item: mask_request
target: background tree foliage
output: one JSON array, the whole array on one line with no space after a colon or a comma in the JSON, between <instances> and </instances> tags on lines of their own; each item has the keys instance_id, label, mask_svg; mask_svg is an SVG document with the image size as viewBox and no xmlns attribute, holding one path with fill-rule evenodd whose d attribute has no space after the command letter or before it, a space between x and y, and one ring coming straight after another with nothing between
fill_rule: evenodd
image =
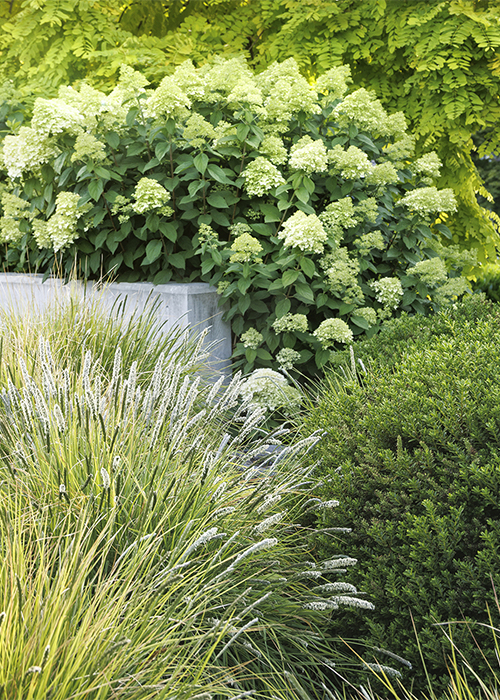
<instances>
[{"instance_id":1,"label":"background tree foliage","mask_svg":"<svg viewBox=\"0 0 500 700\"><path fill-rule=\"evenodd\" d=\"M458 243L479 249L480 259L494 258L500 218L477 203L477 194L489 199L472 159L475 147L472 136L482 130L479 157L500 152L500 130L493 127L500 122L500 6L491 0L250 0L76 0L0 0L0 66L4 79L12 79L27 93L54 94L58 85L86 78L101 88L115 81L120 63L128 63L146 74L153 84L188 57L198 64L216 53L244 53L255 68L265 68L271 61L294 56L305 74L312 79L334 65L350 64L355 86L373 89L389 111L405 111L417 139L418 152L435 148L445 166L439 186L453 188L459 201L459 210L448 222Z\"/></svg>"}]
</instances>

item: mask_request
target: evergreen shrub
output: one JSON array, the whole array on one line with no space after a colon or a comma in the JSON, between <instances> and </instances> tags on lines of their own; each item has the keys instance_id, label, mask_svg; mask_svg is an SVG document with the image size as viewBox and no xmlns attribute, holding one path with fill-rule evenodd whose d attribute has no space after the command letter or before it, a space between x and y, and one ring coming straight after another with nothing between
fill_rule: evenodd
<instances>
[{"instance_id":1,"label":"evergreen shrub","mask_svg":"<svg viewBox=\"0 0 500 700\"><path fill-rule=\"evenodd\" d=\"M489 623L485 605L495 608L492 584L500 589L500 373L500 309L475 296L465 306L428 319L401 318L376 340L367 341L375 352L360 379L346 369L347 381L330 372L324 380L319 398L306 420L307 427L326 431L317 451L324 480L321 496L340 500L338 509L322 514L317 524L322 527L351 527L351 534L327 538L318 534L318 545L323 555L332 556L346 545L360 565L348 580L365 592L376 609L365 619L350 613L334 623L334 631L401 655L414 665L414 690L427 690L412 622L412 617L433 686L436 691L448 678L445 655L449 645L438 624L467 620L476 622L471 628L483 651L483 658L465 624L453 625L452 638L480 675L488 672L487 661L495 663L495 653L488 641L490 632L479 623ZM394 347L395 362L388 357ZM388 338L397 341L383 347ZM499 626L494 611L493 624Z\"/></svg>"},{"instance_id":2,"label":"evergreen shrub","mask_svg":"<svg viewBox=\"0 0 500 700\"><path fill-rule=\"evenodd\" d=\"M448 245L451 235L444 222L457 205L452 191L435 188L441 165L434 152L415 158L414 143L401 113L388 115L372 94L363 89L348 94L349 68L333 68L310 86L292 58L254 75L242 59L219 60L196 69L188 60L151 91L144 76L125 66L118 84L109 95L83 84L78 90L62 86L57 99L36 99L30 126L19 126L3 139L3 182L0 237L6 246L2 263L9 270L37 269L49 274L57 262L68 274L76 265L84 276L112 275L122 281L148 280L157 283L203 280L217 285L223 301L230 301L229 317L236 339L235 360L246 371L274 366L312 374L329 360L331 351L363 333L374 333L383 321L401 312L426 313L461 295L469 287L461 271L474 265L475 255Z\"/></svg>"}]
</instances>

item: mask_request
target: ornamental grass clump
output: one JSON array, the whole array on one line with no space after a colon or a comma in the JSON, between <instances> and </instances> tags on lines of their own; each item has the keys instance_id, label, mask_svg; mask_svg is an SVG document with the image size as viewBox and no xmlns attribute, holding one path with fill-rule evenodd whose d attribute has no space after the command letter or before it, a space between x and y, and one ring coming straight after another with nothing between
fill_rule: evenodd
<instances>
[{"instance_id":1,"label":"ornamental grass clump","mask_svg":"<svg viewBox=\"0 0 500 700\"><path fill-rule=\"evenodd\" d=\"M403 312L425 314L459 298L469 289L464 275L476 265L474 253L461 254L451 244L445 217L457 208L453 192L434 187L441 163L433 152L416 158L403 114L388 115L378 100L363 88L348 94L349 70L345 67L332 68L312 87L300 73L293 58L273 65L255 75L242 58L216 59L197 69L188 60L152 90L143 75L125 66L116 87L108 95L84 84L77 90L63 86L55 100L36 100L31 124L3 138L4 185L1 199L0 236L6 247L1 260L5 269L50 272L58 264L66 275L76 266L86 278L109 274L121 281L206 281L217 286L236 337L234 364L247 372L259 367L278 368L282 350L288 350L286 363L292 373L314 375L351 334L340 334L332 346L325 346L316 332L323 321L336 319L348 325L353 336L376 333L383 322ZM276 332L275 321L289 314L308 317L307 332ZM263 337L257 348L239 340L252 327ZM432 267L419 264L439 259Z\"/></svg>"},{"instance_id":2,"label":"ornamental grass clump","mask_svg":"<svg viewBox=\"0 0 500 700\"><path fill-rule=\"evenodd\" d=\"M0 685L8 698L88 698L218 697L322 697L325 687L334 692L346 661L343 646L323 633L328 618L344 606L373 607L351 586L342 586L342 575L356 560L344 555L320 562L309 549L306 533L298 523L300 514L338 506L336 501L311 498L312 472L307 456L318 436L299 441L263 431L264 411L240 400L244 383L238 375L224 388L222 380L205 385L201 376L185 369L197 367L194 339L172 352L163 352L162 340L149 339L154 366L118 333L118 344L112 326L93 318L94 336L82 347L69 343L65 351L56 341L75 314L74 303L51 315L53 343L39 332L49 324L3 320L5 343L0 370L0 548L4 564L0 573ZM29 341L25 350L19 341L24 328ZM79 306L78 316L89 313Z\"/></svg>"}]
</instances>

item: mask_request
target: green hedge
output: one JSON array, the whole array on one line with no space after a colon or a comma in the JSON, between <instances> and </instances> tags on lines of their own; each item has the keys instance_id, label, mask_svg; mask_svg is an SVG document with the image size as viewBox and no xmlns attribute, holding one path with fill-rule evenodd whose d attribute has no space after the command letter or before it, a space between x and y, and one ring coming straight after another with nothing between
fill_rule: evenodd
<instances>
[{"instance_id":1,"label":"green hedge","mask_svg":"<svg viewBox=\"0 0 500 700\"><path fill-rule=\"evenodd\" d=\"M432 624L464 619L487 623L486 603L495 610L492 582L500 589L500 311L481 296L433 318L401 318L389 324L378 337L356 345L356 355L372 358L370 368L360 381L338 382L333 372L326 376L318 401L306 419L306 427L327 431L318 449L325 480L322 495L340 501L338 508L323 514L318 526L352 527L352 533L338 537L317 536L321 554L331 556L346 549L360 561L349 580L368 595L376 609L364 620L353 611L334 621L334 630L345 637L362 638L372 645L400 654L412 663L414 689L425 690L426 684L412 625L413 618L435 691L447 676L444 652L448 647L442 630ZM482 674L488 670L465 625L454 625L453 637ZM495 665L490 633L476 624L472 630L490 661Z\"/></svg>"}]
</instances>

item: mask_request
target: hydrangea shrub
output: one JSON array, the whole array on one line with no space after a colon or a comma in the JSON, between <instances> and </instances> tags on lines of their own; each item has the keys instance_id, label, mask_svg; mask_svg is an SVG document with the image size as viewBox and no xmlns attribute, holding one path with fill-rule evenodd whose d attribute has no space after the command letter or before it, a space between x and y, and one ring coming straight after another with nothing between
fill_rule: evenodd
<instances>
[{"instance_id":1,"label":"hydrangea shrub","mask_svg":"<svg viewBox=\"0 0 500 700\"><path fill-rule=\"evenodd\" d=\"M441 163L433 152L414 159L414 144L401 113L388 115L372 94L363 89L348 94L349 69L335 67L310 86L292 58L254 75L242 59L217 60L198 69L186 61L151 91L143 75L124 66L118 86L107 95L83 83L80 89L61 87L58 98L36 100L31 124L4 138L0 238L5 245L3 266L12 270L35 269L49 273L55 266L67 274L75 266L85 278L109 274L121 281L208 281L216 285L223 301L231 304L228 314L235 336L235 362L248 372L257 366L313 373L328 361L332 352L362 333L373 334L384 320L403 312L424 313L457 298L469 288L462 269L474 264L474 254L461 253L449 243L450 233L444 222L456 206L452 191L434 187Z\"/></svg>"}]
</instances>

